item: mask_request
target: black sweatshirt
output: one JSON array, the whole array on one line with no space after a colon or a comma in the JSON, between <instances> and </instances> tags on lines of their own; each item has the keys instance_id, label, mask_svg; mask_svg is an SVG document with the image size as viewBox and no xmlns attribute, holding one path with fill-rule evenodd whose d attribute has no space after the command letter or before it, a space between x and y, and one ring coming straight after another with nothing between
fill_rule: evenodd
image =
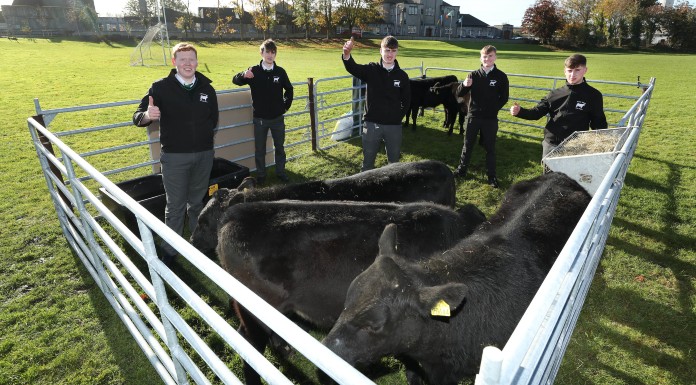
<instances>
[{"instance_id":1,"label":"black sweatshirt","mask_svg":"<svg viewBox=\"0 0 696 385\"><path fill-rule=\"evenodd\" d=\"M399 66L396 60L392 69L388 71L379 63L372 62L365 65L358 65L351 56L348 60L344 60L341 54L342 62L349 73L367 84L367 90L364 120L372 123L396 125L400 124L410 104L410 82L407 74Z\"/></svg>"},{"instance_id":2,"label":"black sweatshirt","mask_svg":"<svg viewBox=\"0 0 696 385\"><path fill-rule=\"evenodd\" d=\"M544 137L549 143L557 145L576 131L586 131L590 128L595 129L606 129L608 125L603 109L603 98L601 92L587 84L584 78L582 83L575 85L567 84L560 88L553 90L546 96L532 109L521 108L517 117L529 120L536 120L549 113L550 117L545 127Z\"/></svg>"},{"instance_id":3,"label":"black sweatshirt","mask_svg":"<svg viewBox=\"0 0 696 385\"><path fill-rule=\"evenodd\" d=\"M158 106L161 112L160 123L160 142L162 151L172 153L186 153L206 151L213 149L214 137L214 130L218 123L219 113L216 92L212 86L210 80L199 72L195 72L196 82L191 90L186 90L176 78L176 69L172 69L167 77L154 82L148 92L144 97L133 116L133 123L139 127L148 126L151 122L141 124L143 117L149 106L149 96L153 97L154 105Z\"/></svg>"},{"instance_id":4,"label":"black sweatshirt","mask_svg":"<svg viewBox=\"0 0 696 385\"><path fill-rule=\"evenodd\" d=\"M461 82L456 94L462 96L471 91L471 99L469 109L469 116L476 118L496 118L500 109L507 103L509 96L509 82L507 76L495 66L488 74L484 71L483 66L478 70L471 73L472 81L471 87L464 87Z\"/></svg>"},{"instance_id":5,"label":"black sweatshirt","mask_svg":"<svg viewBox=\"0 0 696 385\"><path fill-rule=\"evenodd\" d=\"M244 78L244 71L235 75L232 80L234 84L240 86L249 85L252 96L253 116L257 118L270 119L276 118L284 114L292 105L294 90L286 72L282 67L278 66L274 63L273 69L269 71L264 70L261 64L262 60L259 64L250 68L255 77L251 78Z\"/></svg>"}]
</instances>

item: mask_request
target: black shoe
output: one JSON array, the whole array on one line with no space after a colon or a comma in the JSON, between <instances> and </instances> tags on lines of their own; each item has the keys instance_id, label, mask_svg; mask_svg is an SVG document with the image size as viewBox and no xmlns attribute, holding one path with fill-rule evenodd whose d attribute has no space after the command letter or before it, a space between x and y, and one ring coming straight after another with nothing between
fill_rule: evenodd
<instances>
[{"instance_id":1,"label":"black shoe","mask_svg":"<svg viewBox=\"0 0 696 385\"><path fill-rule=\"evenodd\" d=\"M457 177L461 178L465 178L467 173L467 167L464 167L460 166L455 169L454 174Z\"/></svg>"},{"instance_id":2,"label":"black shoe","mask_svg":"<svg viewBox=\"0 0 696 385\"><path fill-rule=\"evenodd\" d=\"M496 177L494 176L492 177L488 177L488 183L491 187L495 188L499 188L499 183Z\"/></svg>"},{"instance_id":3,"label":"black shoe","mask_svg":"<svg viewBox=\"0 0 696 385\"><path fill-rule=\"evenodd\" d=\"M281 175L277 175L278 179L284 183L288 183L289 181L289 179L287 175L285 174L279 174Z\"/></svg>"}]
</instances>

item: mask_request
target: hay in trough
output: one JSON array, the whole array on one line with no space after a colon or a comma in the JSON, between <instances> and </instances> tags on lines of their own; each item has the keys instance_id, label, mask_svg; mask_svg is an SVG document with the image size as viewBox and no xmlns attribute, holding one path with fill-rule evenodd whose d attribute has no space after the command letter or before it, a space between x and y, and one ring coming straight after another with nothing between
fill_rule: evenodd
<instances>
[{"instance_id":1,"label":"hay in trough","mask_svg":"<svg viewBox=\"0 0 696 385\"><path fill-rule=\"evenodd\" d=\"M576 132L564 143L553 151L550 157L558 157L589 154L613 152L620 138L622 133L615 130L603 130L599 131L592 131Z\"/></svg>"}]
</instances>

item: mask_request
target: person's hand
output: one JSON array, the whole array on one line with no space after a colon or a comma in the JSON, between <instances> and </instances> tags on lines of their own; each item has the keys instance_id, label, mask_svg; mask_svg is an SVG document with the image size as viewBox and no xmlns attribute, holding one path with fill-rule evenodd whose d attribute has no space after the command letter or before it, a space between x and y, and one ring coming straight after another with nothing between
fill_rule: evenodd
<instances>
[{"instance_id":1,"label":"person's hand","mask_svg":"<svg viewBox=\"0 0 696 385\"><path fill-rule=\"evenodd\" d=\"M250 66L244 73L243 77L248 79L250 78L254 78L254 75Z\"/></svg>"},{"instance_id":2,"label":"person's hand","mask_svg":"<svg viewBox=\"0 0 696 385\"><path fill-rule=\"evenodd\" d=\"M516 101L510 108L510 114L513 116L517 116L520 110L520 106Z\"/></svg>"},{"instance_id":3,"label":"person's hand","mask_svg":"<svg viewBox=\"0 0 696 385\"><path fill-rule=\"evenodd\" d=\"M149 121L159 120L161 115L160 109L155 104L154 106L154 101L152 96L149 96L149 103L148 108L145 114L146 119L151 120Z\"/></svg>"},{"instance_id":4,"label":"person's hand","mask_svg":"<svg viewBox=\"0 0 696 385\"><path fill-rule=\"evenodd\" d=\"M350 57L351 52L354 46L354 40L352 36L344 45L343 48L343 59L347 61Z\"/></svg>"},{"instance_id":5,"label":"person's hand","mask_svg":"<svg viewBox=\"0 0 696 385\"><path fill-rule=\"evenodd\" d=\"M463 85L465 87L471 87L473 83L472 74L473 73L469 73L466 79L464 80Z\"/></svg>"}]
</instances>

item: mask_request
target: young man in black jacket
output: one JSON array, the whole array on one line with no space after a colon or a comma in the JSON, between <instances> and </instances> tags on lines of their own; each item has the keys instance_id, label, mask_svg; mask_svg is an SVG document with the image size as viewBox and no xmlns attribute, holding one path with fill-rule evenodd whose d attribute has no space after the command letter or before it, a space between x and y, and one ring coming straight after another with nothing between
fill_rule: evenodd
<instances>
[{"instance_id":1,"label":"young man in black jacket","mask_svg":"<svg viewBox=\"0 0 696 385\"><path fill-rule=\"evenodd\" d=\"M266 139L270 129L275 151L275 164L277 177L284 182L290 181L285 172L286 154L284 149L285 133L284 113L288 111L292 105L294 89L285 70L276 64L277 47L272 39L267 39L260 45L260 54L262 59L259 64L239 73L233 77L233 83L240 86L248 85L251 89L252 99L255 146L255 163L258 183L263 184L266 176L265 158L266 154Z\"/></svg>"},{"instance_id":2,"label":"young man in black jacket","mask_svg":"<svg viewBox=\"0 0 696 385\"><path fill-rule=\"evenodd\" d=\"M399 161L402 138L402 120L405 115L410 103L410 85L408 75L400 68L396 58L398 50L398 40L392 36L387 36L382 40L380 49L381 59L379 63L372 62L366 65L360 65L355 62L351 55L354 43L352 38L344 44L342 59L344 66L349 73L367 84L364 124L361 135L364 155L361 171L369 170L374 168L376 157L383 139L385 144L388 162L395 163Z\"/></svg>"},{"instance_id":3,"label":"young man in black jacket","mask_svg":"<svg viewBox=\"0 0 696 385\"><path fill-rule=\"evenodd\" d=\"M486 166L489 185L495 188L499 187L496 172L496 160L495 149L498 127L498 111L507 103L509 96L509 82L506 74L499 70L495 64L497 57L497 49L490 44L481 49L480 54L481 67L476 71L472 72L458 88L458 97L471 92L471 96L467 121L466 132L459 165L455 171L455 175L465 178L477 136L480 136L480 143L486 151Z\"/></svg>"},{"instance_id":4,"label":"young man in black jacket","mask_svg":"<svg viewBox=\"0 0 696 385\"><path fill-rule=\"evenodd\" d=\"M172 62L176 68L171 70L169 76L154 82L133 115L133 123L138 126L147 126L157 119L160 123L161 169L166 197L165 224L181 235L183 231L185 217L188 213L189 229L192 233L197 224L198 217L203 207L203 199L208 190L210 173L212 168L214 155L214 131L218 123L219 114L216 92L208 78L196 71L198 64L196 48L187 43L179 43L172 48ZM163 253L162 258L165 263L170 263L173 257L177 254L176 250L166 243L162 242Z\"/></svg>"},{"instance_id":5,"label":"young man in black jacket","mask_svg":"<svg viewBox=\"0 0 696 385\"><path fill-rule=\"evenodd\" d=\"M565 59L565 71L566 85L552 91L539 102L534 108L528 109L522 108L516 102L510 109L511 115L528 120L536 120L548 114L549 118L544 130L544 139L542 143L543 152L542 158L550 152L575 131L586 131L590 129L606 129L608 125L603 108L603 98L601 92L587 84L584 77L587 71L585 55L575 54Z\"/></svg>"}]
</instances>

